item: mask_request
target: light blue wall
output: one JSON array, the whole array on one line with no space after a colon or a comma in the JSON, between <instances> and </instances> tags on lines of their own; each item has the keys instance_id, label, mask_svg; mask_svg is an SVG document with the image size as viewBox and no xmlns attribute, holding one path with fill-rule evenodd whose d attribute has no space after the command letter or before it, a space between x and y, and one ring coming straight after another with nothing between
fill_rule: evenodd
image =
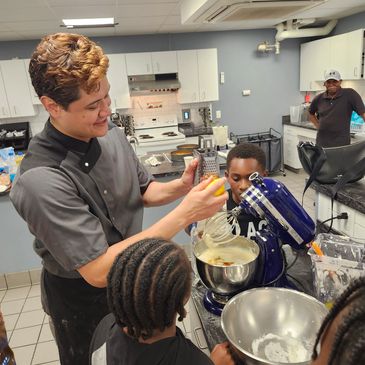
<instances>
[{"instance_id":1,"label":"light blue wall","mask_svg":"<svg viewBox=\"0 0 365 365\"><path fill-rule=\"evenodd\" d=\"M265 55L257 55L255 50L258 43L265 40L272 43L275 36L275 30L248 30L238 31L139 36L95 38L103 47L107 53L172 50L202 48L218 48L219 71L225 72L225 84L219 86L220 101L213 104L214 110L222 110L222 122L228 124L232 132L239 133L247 133L264 131L271 127L281 130L281 116L288 113L290 105L294 105L303 101L303 97L299 91L299 44L312 40L307 38L303 39L283 40L280 55L269 54ZM29 233L25 224L16 213L7 197L0 197L0 273L28 270L40 265L40 261L32 250L32 237ZM0 42L0 59L29 58L38 41ZM340 20L333 35L365 27L365 13L363 13ZM172 204L165 209L151 208L146 210L144 227L146 227L168 212L176 204ZM183 232L174 239L180 243L186 243L189 239ZM252 93L249 97L241 97L241 89L250 89Z\"/></svg>"}]
</instances>

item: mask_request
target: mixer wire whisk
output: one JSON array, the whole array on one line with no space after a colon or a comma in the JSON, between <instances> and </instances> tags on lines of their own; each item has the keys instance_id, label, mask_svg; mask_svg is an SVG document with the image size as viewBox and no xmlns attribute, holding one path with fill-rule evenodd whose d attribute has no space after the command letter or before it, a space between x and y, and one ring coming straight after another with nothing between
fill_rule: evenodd
<instances>
[{"instance_id":1,"label":"mixer wire whisk","mask_svg":"<svg viewBox=\"0 0 365 365\"><path fill-rule=\"evenodd\" d=\"M204 230L203 237L211 246L215 246L228 243L235 239L236 237L240 235L241 229L238 221L238 217L242 210L243 209L239 206L229 211L223 211L219 212L212 217L206 220Z\"/></svg>"}]
</instances>

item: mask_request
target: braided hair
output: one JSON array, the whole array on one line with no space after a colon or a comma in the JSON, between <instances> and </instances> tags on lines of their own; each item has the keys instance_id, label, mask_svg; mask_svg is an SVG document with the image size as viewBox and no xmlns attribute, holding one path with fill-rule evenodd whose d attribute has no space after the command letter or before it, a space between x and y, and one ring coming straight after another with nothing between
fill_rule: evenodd
<instances>
[{"instance_id":1,"label":"braided hair","mask_svg":"<svg viewBox=\"0 0 365 365\"><path fill-rule=\"evenodd\" d=\"M130 337L147 339L153 336L153 330L158 329L162 331L173 324L177 312L181 321L186 315L184 305L190 293L192 276L191 265L183 249L174 243L158 239L144 239L130 246L117 256L108 275L107 294L109 306L115 317L117 324L121 327L127 327L127 332Z\"/></svg>"},{"instance_id":2,"label":"braided hair","mask_svg":"<svg viewBox=\"0 0 365 365\"><path fill-rule=\"evenodd\" d=\"M365 276L353 281L337 300L321 326L315 343L312 358L314 360L318 357L317 346L320 341L323 334L327 328L334 320L341 311L347 307L336 332L329 356L327 365L341 365L339 364L354 365L365 364Z\"/></svg>"}]
</instances>

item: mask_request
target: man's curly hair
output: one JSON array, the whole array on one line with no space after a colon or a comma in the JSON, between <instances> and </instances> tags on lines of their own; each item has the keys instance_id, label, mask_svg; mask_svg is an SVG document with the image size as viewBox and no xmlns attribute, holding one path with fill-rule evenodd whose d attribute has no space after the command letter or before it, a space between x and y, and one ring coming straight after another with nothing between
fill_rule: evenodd
<instances>
[{"instance_id":1,"label":"man's curly hair","mask_svg":"<svg viewBox=\"0 0 365 365\"><path fill-rule=\"evenodd\" d=\"M33 53L30 61L29 70L32 83L38 97L47 96L52 99L66 110L71 102L79 99L80 95L80 89L84 90L88 94L98 90L102 78L106 76L109 64L108 58L104 53L101 47L83 35L66 33L56 33L44 37L38 45Z\"/></svg>"}]
</instances>

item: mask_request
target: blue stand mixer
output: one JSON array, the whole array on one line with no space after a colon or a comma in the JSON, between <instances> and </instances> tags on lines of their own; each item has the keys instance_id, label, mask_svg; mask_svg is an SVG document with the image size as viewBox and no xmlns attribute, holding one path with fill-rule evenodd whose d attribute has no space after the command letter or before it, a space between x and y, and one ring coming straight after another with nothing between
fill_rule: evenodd
<instances>
[{"instance_id":1,"label":"blue stand mixer","mask_svg":"<svg viewBox=\"0 0 365 365\"><path fill-rule=\"evenodd\" d=\"M287 278L285 261L281 248L281 244L288 244L295 250L304 249L306 244L311 242L315 235L315 224L296 199L282 183L274 179L262 177L257 173L253 173L249 178L252 184L241 196L242 200L239 206L228 212L222 212L206 221L205 230L201 241L211 241L218 247L227 247L238 239L240 229L237 218L242 211L267 220L268 226L256 232L255 242L259 248L257 258L247 265L238 266L218 267L202 261L199 258L203 243L198 241L193 250L196 258L196 267L203 284L209 289L204 298L204 304L207 310L219 316L226 302L237 293L250 288L268 286L296 288ZM242 239L249 240L241 236Z\"/></svg>"}]
</instances>

